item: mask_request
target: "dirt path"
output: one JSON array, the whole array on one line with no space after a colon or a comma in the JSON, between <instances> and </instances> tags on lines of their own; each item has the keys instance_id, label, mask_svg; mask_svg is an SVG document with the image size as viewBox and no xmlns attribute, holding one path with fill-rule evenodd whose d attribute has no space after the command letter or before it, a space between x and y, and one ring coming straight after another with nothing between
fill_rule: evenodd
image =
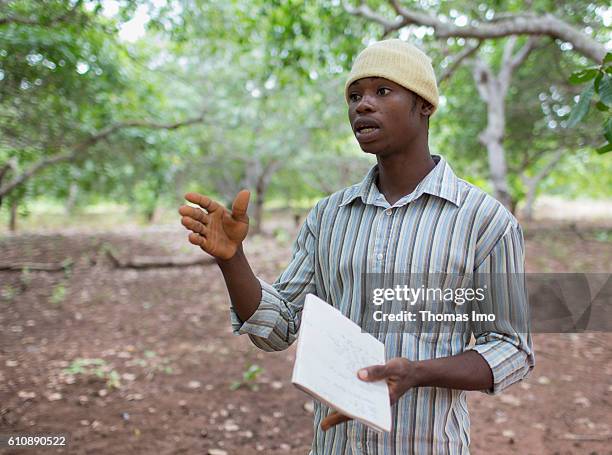
<instances>
[{"instance_id":1,"label":"dirt path","mask_svg":"<svg viewBox=\"0 0 612 455\"><path fill-rule=\"evenodd\" d=\"M1 262L18 261L56 262L71 258L74 264L64 272L0 272L0 434L23 433L69 434L69 448L48 450L43 453L107 454L112 453L155 454L204 453L215 448L230 454L307 454L313 433L308 397L290 386L294 349L278 353L263 353L252 346L247 338L231 335L225 289L216 266L141 270L114 269L102 251L110 247L119 255L148 254L198 254L186 244L184 234L179 228L154 228L143 232L119 231L111 233L5 237L0 240ZM535 335L537 367L530 379L497 397L470 393L473 454L612 454L612 334L552 335ZM609 229L584 231L581 238L566 227L553 226L549 231L526 231L529 266L530 271L607 270L612 256ZM289 244L263 238L253 238L246 249L259 275L272 282L289 258ZM230 390L234 382L244 380L241 388ZM261 368L261 372L246 373L250 366ZM34 453L9 449L1 453Z\"/></svg>"}]
</instances>

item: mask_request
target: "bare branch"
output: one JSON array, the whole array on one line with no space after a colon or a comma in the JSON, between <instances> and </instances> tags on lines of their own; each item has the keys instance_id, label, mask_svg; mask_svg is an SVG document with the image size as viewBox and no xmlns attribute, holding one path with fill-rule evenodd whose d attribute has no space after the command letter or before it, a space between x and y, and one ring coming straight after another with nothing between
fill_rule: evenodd
<instances>
[{"instance_id":1,"label":"bare branch","mask_svg":"<svg viewBox=\"0 0 612 455\"><path fill-rule=\"evenodd\" d=\"M538 37L530 36L527 41L520 50L514 53L514 47L518 38L517 36L511 36L504 47L502 62L499 74L499 79L502 91L506 93L510 84L511 79L514 72L525 60L535 47L540 38Z\"/></svg>"},{"instance_id":2,"label":"bare branch","mask_svg":"<svg viewBox=\"0 0 612 455\"><path fill-rule=\"evenodd\" d=\"M488 22L495 23L506 20L513 19L518 17L537 18L536 14L532 12L523 12L513 13L501 12L497 12L493 18Z\"/></svg>"},{"instance_id":3,"label":"bare branch","mask_svg":"<svg viewBox=\"0 0 612 455\"><path fill-rule=\"evenodd\" d=\"M550 174L553 169L559 162L563 156L566 152L566 150L562 148L557 151L549 161L533 178L536 182L540 181Z\"/></svg>"},{"instance_id":4,"label":"bare branch","mask_svg":"<svg viewBox=\"0 0 612 455\"><path fill-rule=\"evenodd\" d=\"M122 122L111 125L105 128L73 147L75 151L79 152L88 148L116 132L123 129L134 127L140 127L150 129L159 129L172 130L197 123L201 123L204 119L204 114L200 114L199 116L186 120L168 124L165 124L148 121L136 120Z\"/></svg>"},{"instance_id":5,"label":"bare branch","mask_svg":"<svg viewBox=\"0 0 612 455\"><path fill-rule=\"evenodd\" d=\"M459 37L464 38L475 38L481 40L499 38L516 35L543 35L571 43L577 52L599 63L603 60L606 53L605 46L564 21L551 14L538 15L527 13L512 14L508 13L499 14L495 19L484 22L473 22L469 25L459 27L451 22L444 22L437 16L403 7L398 0L388 0L399 17L392 21L374 12L362 2L359 7L353 7L345 3L344 7L349 13L360 16L378 23L385 27L386 33L403 28L408 25L416 25L432 27L437 38Z\"/></svg>"},{"instance_id":6,"label":"bare branch","mask_svg":"<svg viewBox=\"0 0 612 455\"><path fill-rule=\"evenodd\" d=\"M197 123L201 123L204 119L204 113L196 117L178 122L167 124L138 120L127 121L111 125L72 147L70 151L64 152L41 159L20 174L16 176L9 182L4 185L0 186L0 197L4 196L43 169L57 163L68 161L75 158L84 151L116 132L123 129L134 127L138 127L152 129L159 129L172 130Z\"/></svg>"},{"instance_id":7,"label":"bare branch","mask_svg":"<svg viewBox=\"0 0 612 455\"><path fill-rule=\"evenodd\" d=\"M438 85L451 76L457 69L461 65L462 61L469 57L476 52L481 45L483 41L479 41L474 45L468 46L467 44L455 58L452 63L449 64L443 73L439 76L438 81Z\"/></svg>"},{"instance_id":8,"label":"bare branch","mask_svg":"<svg viewBox=\"0 0 612 455\"><path fill-rule=\"evenodd\" d=\"M438 18L432 15L423 12L419 12L414 10L410 10L403 8L400 4L398 0L388 0L398 15L405 19L401 22L405 22L404 26L405 25L410 25L410 24L433 27L434 29L442 23Z\"/></svg>"},{"instance_id":9,"label":"bare branch","mask_svg":"<svg viewBox=\"0 0 612 455\"><path fill-rule=\"evenodd\" d=\"M533 215L533 208L535 201L537 188L541 182L553 169L559 162L566 152L566 149L559 149L548 162L535 176L531 177L527 176L523 169L519 175L523 183L527 188L527 196L526 204L524 208L524 214L527 219L532 219Z\"/></svg>"},{"instance_id":10,"label":"bare branch","mask_svg":"<svg viewBox=\"0 0 612 455\"><path fill-rule=\"evenodd\" d=\"M513 56L510 62L513 71L523 63L528 56L536 47L540 40L540 38L535 36L529 36L528 40L524 46L515 54Z\"/></svg>"},{"instance_id":11,"label":"bare branch","mask_svg":"<svg viewBox=\"0 0 612 455\"><path fill-rule=\"evenodd\" d=\"M354 7L345 1L343 4L344 8L347 12L356 16L360 16L370 21L375 22L383 26L384 30L383 36L387 36L392 31L400 29L407 24L402 18L394 21L389 20L380 15L375 13L362 1L358 7Z\"/></svg>"},{"instance_id":12,"label":"bare branch","mask_svg":"<svg viewBox=\"0 0 612 455\"><path fill-rule=\"evenodd\" d=\"M504 67L509 65L513 56L514 48L518 38L517 36L511 36L506 42L504 46L502 57L502 66Z\"/></svg>"},{"instance_id":13,"label":"bare branch","mask_svg":"<svg viewBox=\"0 0 612 455\"><path fill-rule=\"evenodd\" d=\"M62 153L45 158L38 161L29 168L13 178L13 179L6 184L0 187L0 197L3 197L15 188L26 181L39 171L51 165L70 160L76 156L76 152L72 151L67 153Z\"/></svg>"}]
</instances>

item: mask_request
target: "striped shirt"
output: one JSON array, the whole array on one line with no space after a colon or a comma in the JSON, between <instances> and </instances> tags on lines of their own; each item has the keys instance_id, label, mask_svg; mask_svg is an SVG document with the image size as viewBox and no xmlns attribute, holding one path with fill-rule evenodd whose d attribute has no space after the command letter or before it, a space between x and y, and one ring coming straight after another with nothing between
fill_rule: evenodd
<instances>
[{"instance_id":1,"label":"striped shirt","mask_svg":"<svg viewBox=\"0 0 612 455\"><path fill-rule=\"evenodd\" d=\"M290 263L273 285L261 280L262 299L256 312L243 323L232 308L230 312L234 334L247 334L256 346L266 351L284 350L296 340L306 293L313 293L357 322L364 301L362 279L367 273L400 274L443 272L461 275L476 273L524 273L524 244L522 231L517 221L505 207L480 189L457 177L443 157L432 155L436 165L412 192L390 205L379 191L376 184L378 165L373 166L362 182L339 191L319 201L308 215L298 234ZM326 432L320 431L319 424L333 410L315 400L314 433L311 455L370 454L469 454L469 417L465 391L432 387L418 387L407 391L392 407L392 432L380 433L356 421L351 421L335 426ZM472 332L411 333L396 330L376 334L385 345L386 358L405 357L412 361L450 356L471 349L481 353L493 372L494 387L484 393L495 394L527 376L535 364L530 333L509 328L503 332L483 331L474 326ZM526 305L526 301L513 301L511 305ZM498 305L508 305L507 300L501 299ZM473 332L476 343L469 343Z\"/></svg>"}]
</instances>

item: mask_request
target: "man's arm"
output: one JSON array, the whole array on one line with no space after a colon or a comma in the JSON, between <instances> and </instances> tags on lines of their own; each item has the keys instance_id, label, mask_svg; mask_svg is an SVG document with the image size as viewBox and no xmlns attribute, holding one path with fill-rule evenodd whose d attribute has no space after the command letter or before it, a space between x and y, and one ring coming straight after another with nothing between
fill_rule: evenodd
<instances>
[{"instance_id":1,"label":"man's arm","mask_svg":"<svg viewBox=\"0 0 612 455\"><path fill-rule=\"evenodd\" d=\"M476 390L491 389L493 385L493 377L491 368L481 355L473 351L467 351L453 356L419 361L410 361L405 358L395 358L390 360L384 365L376 365L358 370L358 377L364 381L371 382L386 380L389 389L390 401L392 405L405 393L413 387L438 387L465 390ZM325 431L333 426L352 419L340 413L334 411L321 422L321 429Z\"/></svg>"},{"instance_id":2,"label":"man's arm","mask_svg":"<svg viewBox=\"0 0 612 455\"><path fill-rule=\"evenodd\" d=\"M467 351L457 355L441 358L410 362L412 365L410 373L413 377L414 386L419 387L427 386L432 387L438 387L462 390L480 390L493 388L493 377L492 372L488 364L481 355L473 351Z\"/></svg>"},{"instance_id":3,"label":"man's arm","mask_svg":"<svg viewBox=\"0 0 612 455\"><path fill-rule=\"evenodd\" d=\"M179 210L183 225L193 233L189 235L189 241L215 257L224 277L231 301L230 313L234 334L248 334L252 342L258 347L267 351L276 351L285 349L296 339L305 294L315 291L313 258L315 249L316 209L311 210L299 233L293 249L293 256L289 265L272 286L254 275L243 251L242 244L248 230L248 221L247 210L249 195L248 191L244 190L238 194L233 204L231 212L208 197L194 193L188 193L185 199L199 205L202 209L183 205Z\"/></svg>"},{"instance_id":4,"label":"man's arm","mask_svg":"<svg viewBox=\"0 0 612 455\"><path fill-rule=\"evenodd\" d=\"M488 394L497 394L513 384L527 377L534 367L535 363L532 340L529 328L529 311L525 275L524 239L520 226L515 221L476 268L474 275L474 287L487 290L485 299L478 303L480 313L495 314L495 322L473 322L473 330L476 341L475 345L469 348L479 353L487 362L493 374L493 387L481 390Z\"/></svg>"},{"instance_id":5,"label":"man's arm","mask_svg":"<svg viewBox=\"0 0 612 455\"><path fill-rule=\"evenodd\" d=\"M460 354L448 357L412 362L404 358L391 359L386 364L369 367L358 372L360 379L369 381L386 380L389 386L391 402L393 403L410 388L428 386L467 390L478 390L491 394L496 394L518 381L525 378L533 368L535 363L531 338L528 328L528 305L524 281L524 241L519 224L511 225L475 270L475 288L486 287L489 291L487 300L480 309L480 313L493 313L497 317L494 324L474 324L475 346ZM321 427L324 431L332 426L351 419L335 411L322 421Z\"/></svg>"},{"instance_id":6,"label":"man's arm","mask_svg":"<svg viewBox=\"0 0 612 455\"><path fill-rule=\"evenodd\" d=\"M260 283L254 274L246 257L243 250L242 244L240 244L235 255L231 258L227 260L217 258L216 261L223 275L233 308L240 320L247 321L255 312L258 308L262 297L262 291Z\"/></svg>"},{"instance_id":7,"label":"man's arm","mask_svg":"<svg viewBox=\"0 0 612 455\"><path fill-rule=\"evenodd\" d=\"M314 274L314 261L316 222L316 207L309 214L301 228L294 243L291 261L274 283L270 284L256 276L257 283L252 282L253 274L245 270L248 265L239 252L235 263L221 265L226 281L231 281L234 295L230 295L233 303L230 309L233 329L235 334L248 334L254 345L265 351L277 351L286 349L296 340L301 318L301 311L307 293L316 293ZM258 286L260 299L257 303L250 302L250 292ZM242 307L234 306L234 301ZM244 299L245 293L249 297Z\"/></svg>"}]
</instances>

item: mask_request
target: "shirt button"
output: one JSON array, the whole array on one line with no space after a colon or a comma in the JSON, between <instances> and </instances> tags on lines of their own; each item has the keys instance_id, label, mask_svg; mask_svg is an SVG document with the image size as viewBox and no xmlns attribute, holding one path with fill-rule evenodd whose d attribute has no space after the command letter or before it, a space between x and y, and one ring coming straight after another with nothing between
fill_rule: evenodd
<instances>
[{"instance_id":1,"label":"shirt button","mask_svg":"<svg viewBox=\"0 0 612 455\"><path fill-rule=\"evenodd\" d=\"M385 210L386 215L390 216L391 214L392 216L393 210L390 208Z\"/></svg>"},{"instance_id":2,"label":"shirt button","mask_svg":"<svg viewBox=\"0 0 612 455\"><path fill-rule=\"evenodd\" d=\"M376 256L379 261L382 261L384 257L384 256L382 253L378 253L380 254L376 254L378 255Z\"/></svg>"}]
</instances>

